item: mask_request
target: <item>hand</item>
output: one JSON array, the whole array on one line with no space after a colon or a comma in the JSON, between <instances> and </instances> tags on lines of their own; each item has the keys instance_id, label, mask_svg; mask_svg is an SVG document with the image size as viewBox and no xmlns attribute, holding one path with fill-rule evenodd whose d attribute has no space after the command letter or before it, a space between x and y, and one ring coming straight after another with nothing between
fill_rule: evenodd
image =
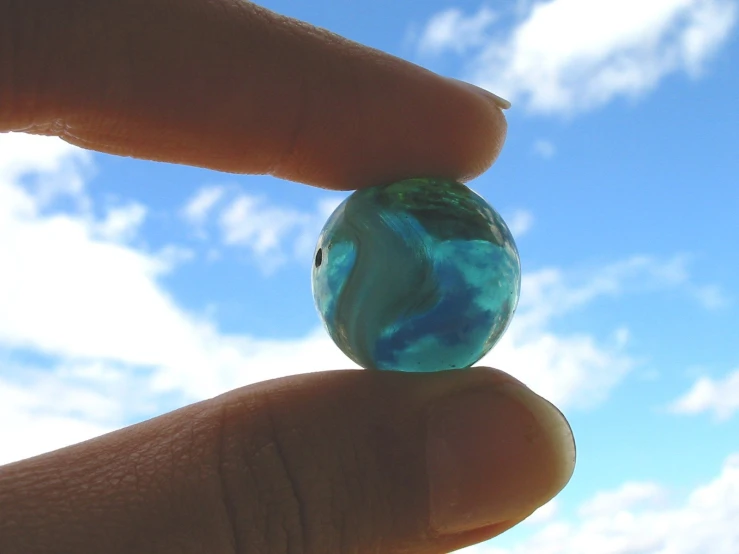
<instances>
[{"instance_id":1,"label":"hand","mask_svg":"<svg viewBox=\"0 0 739 554\"><path fill-rule=\"evenodd\" d=\"M3 554L66 553L353 553L444 553L497 535L525 518L567 484L574 466L574 442L565 418L553 406L501 371L481 369L418 376L368 371L341 371L296 376L247 387L90 441L0 468L0 550ZM506 123L495 98L402 61L236 0L0 0L0 129L55 135L74 144L100 151L234 172L265 173L326 188L351 189L421 174L466 179L483 172L499 154Z\"/></svg>"}]
</instances>

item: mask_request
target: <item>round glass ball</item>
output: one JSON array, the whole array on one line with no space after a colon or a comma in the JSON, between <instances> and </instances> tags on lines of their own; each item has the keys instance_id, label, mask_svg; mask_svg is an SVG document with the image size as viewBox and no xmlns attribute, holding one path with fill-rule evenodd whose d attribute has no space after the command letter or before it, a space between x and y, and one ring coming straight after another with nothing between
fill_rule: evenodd
<instances>
[{"instance_id":1,"label":"round glass ball","mask_svg":"<svg viewBox=\"0 0 739 554\"><path fill-rule=\"evenodd\" d=\"M332 339L347 356L364 368L413 372L429 372L469 367L485 355L504 333L516 308L520 290L520 260L512 235L500 215L481 197L462 184L451 180L418 178L356 191L341 203L327 221L318 240L312 272L312 286L316 306Z\"/></svg>"}]
</instances>

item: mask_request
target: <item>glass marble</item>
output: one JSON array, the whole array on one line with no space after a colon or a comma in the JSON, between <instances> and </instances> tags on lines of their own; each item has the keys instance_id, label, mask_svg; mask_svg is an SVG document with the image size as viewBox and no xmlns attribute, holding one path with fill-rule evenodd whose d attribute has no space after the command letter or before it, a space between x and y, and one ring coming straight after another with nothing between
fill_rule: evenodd
<instances>
[{"instance_id":1,"label":"glass marble","mask_svg":"<svg viewBox=\"0 0 739 554\"><path fill-rule=\"evenodd\" d=\"M502 218L485 200L461 183L438 179L410 179L393 184L357 190L340 204L327 221L318 240L312 272L312 285L315 302L328 333L346 355L363 368L412 372L429 372L470 367L485 355L501 337L513 316L520 292L520 260L512 235Z\"/></svg>"}]
</instances>

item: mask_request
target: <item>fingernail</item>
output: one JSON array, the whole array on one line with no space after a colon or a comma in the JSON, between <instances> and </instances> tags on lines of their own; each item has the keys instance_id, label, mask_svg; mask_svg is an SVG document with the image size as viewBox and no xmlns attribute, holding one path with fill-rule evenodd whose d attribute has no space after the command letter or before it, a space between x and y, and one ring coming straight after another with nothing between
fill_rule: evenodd
<instances>
[{"instance_id":1,"label":"fingernail","mask_svg":"<svg viewBox=\"0 0 739 554\"><path fill-rule=\"evenodd\" d=\"M501 109L506 110L511 108L511 102L487 90L467 82L456 79L450 78L450 80L467 89L490 100Z\"/></svg>"},{"instance_id":2,"label":"fingernail","mask_svg":"<svg viewBox=\"0 0 739 554\"><path fill-rule=\"evenodd\" d=\"M461 393L433 407L428 417L427 457L429 482L431 527L436 533L451 534L476 529L526 516L555 496L571 478L575 461L575 445L570 426L560 411L550 403L522 385L511 381L484 389Z\"/></svg>"}]
</instances>

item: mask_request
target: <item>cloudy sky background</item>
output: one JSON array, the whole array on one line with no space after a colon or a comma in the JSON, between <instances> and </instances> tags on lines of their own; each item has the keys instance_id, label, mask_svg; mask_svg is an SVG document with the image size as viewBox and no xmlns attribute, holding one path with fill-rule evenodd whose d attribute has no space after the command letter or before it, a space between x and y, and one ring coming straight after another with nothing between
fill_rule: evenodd
<instances>
[{"instance_id":1,"label":"cloudy sky background","mask_svg":"<svg viewBox=\"0 0 739 554\"><path fill-rule=\"evenodd\" d=\"M579 462L573 481L563 494L514 531L467 552L478 554L732 554L739 552L739 227L739 3L735 0L668 0L430 1L422 3L321 1L302 3L274 0L263 5L414 61L446 75L470 80L511 100L509 139L496 167L470 184L504 214L518 242L524 271L521 305L509 332L483 363L506 369L563 408L578 438ZM245 384L298 372L353 367L321 330L310 292L310 258L321 225L344 195L261 177L238 176L88 153L55 139L0 134L0 464L83 440Z\"/></svg>"}]
</instances>

